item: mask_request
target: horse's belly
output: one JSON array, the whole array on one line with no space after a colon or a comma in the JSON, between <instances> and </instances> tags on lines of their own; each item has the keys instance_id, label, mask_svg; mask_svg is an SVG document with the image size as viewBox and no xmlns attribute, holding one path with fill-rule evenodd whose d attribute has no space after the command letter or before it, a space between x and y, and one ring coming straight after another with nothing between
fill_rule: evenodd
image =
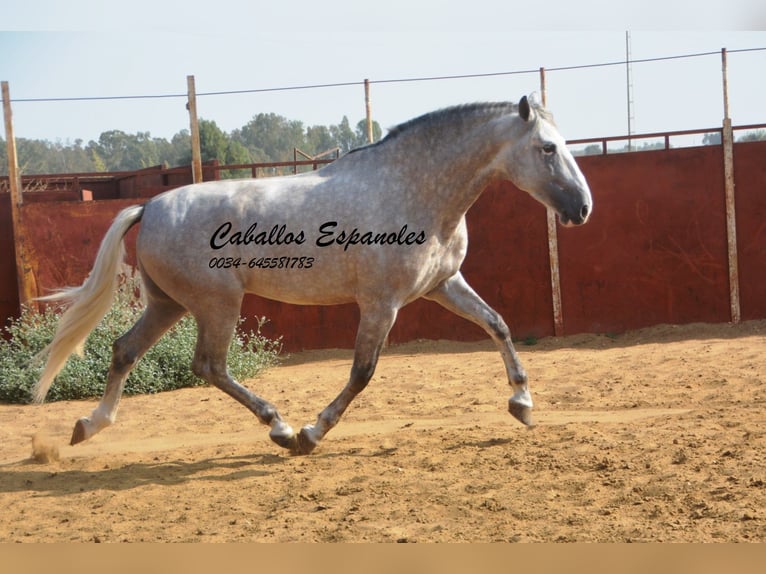
<instances>
[{"instance_id":1,"label":"horse's belly","mask_svg":"<svg viewBox=\"0 0 766 574\"><path fill-rule=\"evenodd\" d=\"M241 265L233 271L244 291L263 297L288 303L310 305L327 305L347 303L355 301L358 261L351 253L330 253L317 247L304 245L286 245L252 249L246 248L235 250L232 254Z\"/></svg>"},{"instance_id":2,"label":"horse's belly","mask_svg":"<svg viewBox=\"0 0 766 574\"><path fill-rule=\"evenodd\" d=\"M321 279L308 271L304 272L292 270L283 272L269 269L250 276L244 287L245 292L269 299L292 304L305 305L331 305L355 302L354 290L343 282L326 277Z\"/></svg>"}]
</instances>

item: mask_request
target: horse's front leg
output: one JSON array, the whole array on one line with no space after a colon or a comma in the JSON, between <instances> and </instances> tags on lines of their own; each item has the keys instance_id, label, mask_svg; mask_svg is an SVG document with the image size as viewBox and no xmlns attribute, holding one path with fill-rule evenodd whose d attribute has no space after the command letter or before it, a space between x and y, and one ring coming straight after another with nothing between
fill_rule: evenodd
<instances>
[{"instance_id":1,"label":"horse's front leg","mask_svg":"<svg viewBox=\"0 0 766 574\"><path fill-rule=\"evenodd\" d=\"M374 373L380 352L387 336L396 318L398 310L396 306L378 302L373 305L360 305L361 317L356 340L354 358L349 380L341 392L319 415L315 424L304 426L299 433L297 448L293 448L294 454L310 454L322 438L336 425L351 402L367 385Z\"/></svg>"},{"instance_id":2,"label":"horse's front leg","mask_svg":"<svg viewBox=\"0 0 766 574\"><path fill-rule=\"evenodd\" d=\"M533 404L529 390L526 373L513 346L510 331L502 317L478 296L458 272L424 297L437 302L452 312L481 326L494 340L502 356L507 373L509 383L513 390L513 394L510 398L508 404L509 411L514 417L527 426L533 426L532 411Z\"/></svg>"}]
</instances>

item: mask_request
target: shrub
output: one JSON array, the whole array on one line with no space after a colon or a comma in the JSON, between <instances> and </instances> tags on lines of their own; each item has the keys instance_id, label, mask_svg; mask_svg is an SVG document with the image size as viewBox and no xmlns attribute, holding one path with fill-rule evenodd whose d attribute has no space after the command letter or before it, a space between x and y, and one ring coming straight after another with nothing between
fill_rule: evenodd
<instances>
[{"instance_id":1,"label":"shrub","mask_svg":"<svg viewBox=\"0 0 766 574\"><path fill-rule=\"evenodd\" d=\"M47 397L47 401L82 399L102 396L111 359L113 341L130 328L139 319L144 307L140 300L140 280L131 274L121 284L116 294L113 306L86 341L84 356L72 355L52 386ZM31 391L42 372L43 364L33 358L52 340L62 311L51 307L39 312L24 307L18 319L12 320L5 330L8 339L0 338L0 403L31 403ZM127 379L124 392L128 394L152 393L206 384L191 372L191 363L196 342L197 327L193 318L187 315L162 337L137 363ZM238 327L229 348L228 367L233 377L239 380L253 377L264 369L276 363L282 340L270 340L260 334L260 328L267 320L260 317L257 332L244 333Z\"/></svg>"}]
</instances>

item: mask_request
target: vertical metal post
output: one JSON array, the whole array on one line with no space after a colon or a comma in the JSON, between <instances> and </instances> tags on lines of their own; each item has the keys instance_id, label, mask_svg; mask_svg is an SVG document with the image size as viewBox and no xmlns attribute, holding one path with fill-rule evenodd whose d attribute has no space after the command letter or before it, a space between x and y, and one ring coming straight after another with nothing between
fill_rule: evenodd
<instances>
[{"instance_id":1,"label":"vertical metal post","mask_svg":"<svg viewBox=\"0 0 766 574\"><path fill-rule=\"evenodd\" d=\"M373 143L373 128L371 107L370 88L370 84L369 79L365 79L364 82L365 96L366 118L366 127L368 143Z\"/></svg>"},{"instance_id":2,"label":"vertical metal post","mask_svg":"<svg viewBox=\"0 0 766 574\"><path fill-rule=\"evenodd\" d=\"M32 269L24 238L21 213L23 202L21 179L18 163L12 117L11 104L8 81L2 81L2 94L8 164L12 234L14 246L19 302L23 305L30 305L36 307L34 299L37 295L36 281Z\"/></svg>"},{"instance_id":3,"label":"vertical metal post","mask_svg":"<svg viewBox=\"0 0 766 574\"><path fill-rule=\"evenodd\" d=\"M190 117L192 156L192 170L193 182L196 183L203 181L202 165L201 158L201 145L197 112L195 81L193 74L187 77L188 100L187 107Z\"/></svg>"},{"instance_id":4,"label":"vertical metal post","mask_svg":"<svg viewBox=\"0 0 766 574\"><path fill-rule=\"evenodd\" d=\"M627 118L628 140L628 152L633 151L633 146L631 137L633 132L633 109L632 111L633 101L632 93L633 89L632 82L631 57L631 47L630 32L626 30L626 58L627 104Z\"/></svg>"},{"instance_id":5,"label":"vertical metal post","mask_svg":"<svg viewBox=\"0 0 766 574\"><path fill-rule=\"evenodd\" d=\"M556 336L562 336L564 331L563 326L563 317L561 297L560 276L556 215L554 211L546 208L547 224L547 232L550 268L552 296L552 302L554 325L554 332ZM547 91L545 70L542 66L540 69L540 86L543 107L547 105Z\"/></svg>"},{"instance_id":6,"label":"vertical metal post","mask_svg":"<svg viewBox=\"0 0 766 574\"><path fill-rule=\"evenodd\" d=\"M728 262L731 322L736 323L740 322L741 314L739 292L738 257L736 225L735 195L733 150L733 132L729 109L727 53L726 48L722 48L722 57L723 96L724 112L722 137L724 164L724 174Z\"/></svg>"}]
</instances>

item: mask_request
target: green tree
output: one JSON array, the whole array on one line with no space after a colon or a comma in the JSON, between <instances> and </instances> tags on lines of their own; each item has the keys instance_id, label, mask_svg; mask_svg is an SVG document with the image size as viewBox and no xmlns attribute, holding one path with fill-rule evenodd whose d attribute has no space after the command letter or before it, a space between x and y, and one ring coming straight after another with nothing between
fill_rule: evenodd
<instances>
[{"instance_id":1,"label":"green tree","mask_svg":"<svg viewBox=\"0 0 766 574\"><path fill-rule=\"evenodd\" d=\"M232 133L232 139L238 142L249 151L253 158L266 158L255 161L289 161L293 159L294 148L305 148L305 140L303 123L299 121L289 120L277 114L271 113L260 113L244 126Z\"/></svg>"},{"instance_id":2,"label":"green tree","mask_svg":"<svg viewBox=\"0 0 766 574\"><path fill-rule=\"evenodd\" d=\"M601 155L603 152L601 144L590 144L583 149L573 152L573 155L579 156L594 155Z\"/></svg>"},{"instance_id":3,"label":"green tree","mask_svg":"<svg viewBox=\"0 0 766 574\"><path fill-rule=\"evenodd\" d=\"M120 130L112 130L101 133L97 141L90 141L85 147L82 140L50 142L46 140L16 139L21 172L28 175L48 173L98 172L133 170L160 165L174 166L189 165L191 161L191 138L188 130L184 129L175 134L170 141L164 138L152 138L149 132L126 133ZM366 124L363 119L352 129L347 116L337 125L304 127L302 122L288 119L273 113L256 114L245 126L228 134L219 128L214 121L200 119L200 134L203 160L217 159L223 165L292 160L295 147L312 156L338 147L342 153L367 144ZM0 174L7 175L6 145L0 145ZM378 123L373 122L374 141L381 139L382 131ZM225 177L246 176L250 172L221 174Z\"/></svg>"},{"instance_id":4,"label":"green tree","mask_svg":"<svg viewBox=\"0 0 766 574\"><path fill-rule=\"evenodd\" d=\"M367 123L365 118L357 123L355 135L355 147L360 147L368 144L369 143L367 135ZM372 121L373 142L376 142L380 140L382 136L382 130L377 121Z\"/></svg>"},{"instance_id":5,"label":"green tree","mask_svg":"<svg viewBox=\"0 0 766 574\"><path fill-rule=\"evenodd\" d=\"M740 142L766 141L766 130L762 129L758 129L760 130L751 131L747 133L736 141Z\"/></svg>"},{"instance_id":6,"label":"green tree","mask_svg":"<svg viewBox=\"0 0 766 574\"><path fill-rule=\"evenodd\" d=\"M215 121L199 120L201 157L202 161L217 160L220 165L231 165L251 163L249 151L241 143L232 139L218 127ZM250 173L246 170L236 170L232 172L223 173L221 177L245 177Z\"/></svg>"},{"instance_id":7,"label":"green tree","mask_svg":"<svg viewBox=\"0 0 766 574\"><path fill-rule=\"evenodd\" d=\"M720 132L713 132L711 133L706 133L704 136L702 141L703 145L721 145L721 141L722 141Z\"/></svg>"},{"instance_id":8,"label":"green tree","mask_svg":"<svg viewBox=\"0 0 766 574\"><path fill-rule=\"evenodd\" d=\"M91 148L89 151L94 169L94 171L99 172L106 172L107 170L106 163L102 157L99 154L97 150Z\"/></svg>"},{"instance_id":9,"label":"green tree","mask_svg":"<svg viewBox=\"0 0 766 574\"><path fill-rule=\"evenodd\" d=\"M77 139L73 144L67 145L58 142L53 151L59 153L63 158L63 162L66 167L66 172L90 172L96 170L94 159L88 151L83 146L83 140Z\"/></svg>"},{"instance_id":10,"label":"green tree","mask_svg":"<svg viewBox=\"0 0 766 574\"><path fill-rule=\"evenodd\" d=\"M140 169L161 164L157 141L151 138L149 132L139 132L134 135L128 134L120 130L112 130L101 133L98 142L91 141L87 148L91 153L95 152L104 162L108 171L119 171Z\"/></svg>"},{"instance_id":11,"label":"green tree","mask_svg":"<svg viewBox=\"0 0 766 574\"><path fill-rule=\"evenodd\" d=\"M301 148L307 153L312 155L316 155L332 149L337 146L336 142L330 130L327 126L313 126L307 128L305 138L305 149Z\"/></svg>"},{"instance_id":12,"label":"green tree","mask_svg":"<svg viewBox=\"0 0 766 574\"><path fill-rule=\"evenodd\" d=\"M50 144L43 140L32 140L24 138L16 138L16 144L17 156L20 172L25 175L34 174L56 173L62 171L62 166L56 164L55 159L50 152Z\"/></svg>"},{"instance_id":13,"label":"green tree","mask_svg":"<svg viewBox=\"0 0 766 574\"><path fill-rule=\"evenodd\" d=\"M226 134L220 129L214 121L199 119L200 152L202 161L218 160L221 163L225 164L227 151L228 142Z\"/></svg>"},{"instance_id":14,"label":"green tree","mask_svg":"<svg viewBox=\"0 0 766 574\"><path fill-rule=\"evenodd\" d=\"M346 153L358 146L357 145L357 135L351 128L347 116L344 116L342 120L338 125L330 127L330 131L338 147L340 147L342 153Z\"/></svg>"},{"instance_id":15,"label":"green tree","mask_svg":"<svg viewBox=\"0 0 766 574\"><path fill-rule=\"evenodd\" d=\"M191 164L191 136L189 130L184 129L174 135L170 141L169 156L166 160L169 166L178 166Z\"/></svg>"}]
</instances>

